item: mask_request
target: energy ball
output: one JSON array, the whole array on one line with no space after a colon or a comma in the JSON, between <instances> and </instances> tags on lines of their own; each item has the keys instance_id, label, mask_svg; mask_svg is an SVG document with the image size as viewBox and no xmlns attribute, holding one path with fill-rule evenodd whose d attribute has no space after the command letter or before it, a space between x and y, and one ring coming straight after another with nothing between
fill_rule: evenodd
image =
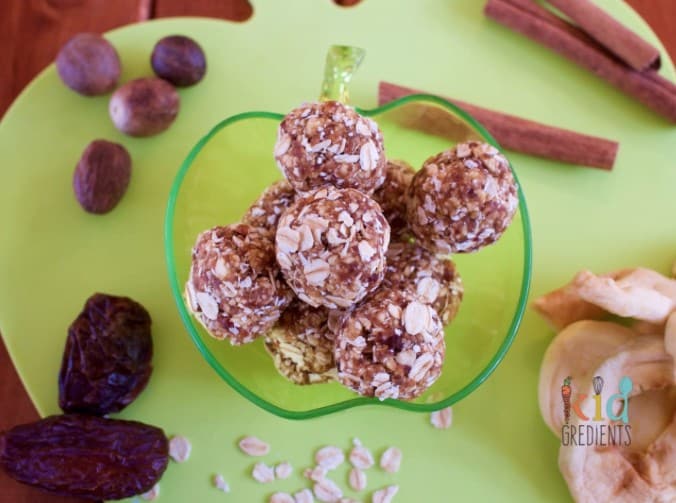
<instances>
[{"instance_id":1,"label":"energy ball","mask_svg":"<svg viewBox=\"0 0 676 503\"><path fill-rule=\"evenodd\" d=\"M275 261L272 238L259 229L242 224L236 224L225 227L215 227L200 234L192 251L192 263L189 280L186 285L186 294L189 309L215 339L229 339L233 346L248 343L271 329L292 299L292 293L282 279Z\"/></svg>"},{"instance_id":2,"label":"energy ball","mask_svg":"<svg viewBox=\"0 0 676 503\"><path fill-rule=\"evenodd\" d=\"M339 102L327 101L307 104L293 110L284 118L279 127L277 140L274 150L274 157L279 167L296 191L303 193L328 185L340 188L354 188L369 195L384 182L386 158L384 154L382 134L375 122L358 114L353 108Z\"/></svg>"},{"instance_id":3,"label":"energy ball","mask_svg":"<svg viewBox=\"0 0 676 503\"><path fill-rule=\"evenodd\" d=\"M335 380L336 376L335 363L333 354L335 336L328 326L329 310L323 307L312 307L296 298L281 316L277 324L265 337L265 347L273 359L275 366L282 376L297 384L313 384Z\"/></svg>"},{"instance_id":4,"label":"energy ball","mask_svg":"<svg viewBox=\"0 0 676 503\"><path fill-rule=\"evenodd\" d=\"M374 396L382 400L389 398L394 399L409 400L418 397L434 383L440 374L445 355L445 344L441 321L433 308L414 299L404 291L393 289L383 289L359 305L345 317L336 337L335 348L335 358L340 382L363 396Z\"/></svg>"},{"instance_id":5,"label":"energy ball","mask_svg":"<svg viewBox=\"0 0 676 503\"><path fill-rule=\"evenodd\" d=\"M407 199L406 194L415 173L414 169L410 165L403 161L393 160L388 160L386 165L385 174L385 180L382 186L375 191L372 197L380 206L391 228L391 235L393 240L405 240L409 238L411 234L406 219L406 213Z\"/></svg>"},{"instance_id":6,"label":"energy ball","mask_svg":"<svg viewBox=\"0 0 676 503\"><path fill-rule=\"evenodd\" d=\"M350 307L378 287L384 275L385 257L390 238L390 228L377 203L357 190L325 187L298 198L280 218L276 234L276 257L286 281L301 300L315 307L322 306L333 309Z\"/></svg>"},{"instance_id":7,"label":"energy ball","mask_svg":"<svg viewBox=\"0 0 676 503\"><path fill-rule=\"evenodd\" d=\"M281 180L274 183L264 191L254 203L247 211L242 220L243 223L256 227L263 228L274 236L280 216L293 202L296 196L295 191L286 180Z\"/></svg>"},{"instance_id":8,"label":"energy ball","mask_svg":"<svg viewBox=\"0 0 676 503\"><path fill-rule=\"evenodd\" d=\"M445 326L456 316L462 300L464 291L462 280L452 260L448 258L436 255L413 243L407 242L397 242L390 245L386 257L387 261L386 272L381 288L398 289L406 290L418 301L431 305L437 313Z\"/></svg>"},{"instance_id":9,"label":"energy ball","mask_svg":"<svg viewBox=\"0 0 676 503\"><path fill-rule=\"evenodd\" d=\"M473 252L496 241L510 224L518 206L517 186L506 158L493 146L471 140L428 159L414 177L408 192L407 217L409 225L419 244L436 253L450 253Z\"/></svg>"},{"instance_id":10,"label":"energy ball","mask_svg":"<svg viewBox=\"0 0 676 503\"><path fill-rule=\"evenodd\" d=\"M114 47L105 39L99 35L91 33L81 33L73 37L62 47L57 56L56 61L57 72L66 86L82 95L89 96L95 96L109 93L116 87L121 71L121 67L119 57Z\"/></svg>"}]
</instances>

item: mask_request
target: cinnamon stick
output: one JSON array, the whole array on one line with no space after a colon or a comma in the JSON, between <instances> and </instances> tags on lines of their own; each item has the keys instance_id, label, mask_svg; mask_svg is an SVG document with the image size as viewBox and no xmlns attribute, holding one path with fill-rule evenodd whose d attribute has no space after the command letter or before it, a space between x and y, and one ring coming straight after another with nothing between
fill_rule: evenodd
<instances>
[{"instance_id":1,"label":"cinnamon stick","mask_svg":"<svg viewBox=\"0 0 676 503\"><path fill-rule=\"evenodd\" d=\"M452 98L443 97L469 113L486 128L505 149L573 164L611 170L613 166L619 146L617 142L578 133L568 130L554 127L500 112L494 111ZM378 100L380 105L404 96L424 92L386 82L379 82Z\"/></svg>"},{"instance_id":2,"label":"cinnamon stick","mask_svg":"<svg viewBox=\"0 0 676 503\"><path fill-rule=\"evenodd\" d=\"M589 0L548 0L548 2L568 17L585 32L608 50L635 70L642 71L650 69L658 70L660 66L660 54L658 49L630 30Z\"/></svg>"},{"instance_id":3,"label":"cinnamon stick","mask_svg":"<svg viewBox=\"0 0 676 503\"><path fill-rule=\"evenodd\" d=\"M599 76L669 120L676 123L676 86L653 71L639 72L627 66L594 40L579 29L529 0L489 0L484 11L487 16L506 26L511 28L546 46Z\"/></svg>"}]
</instances>

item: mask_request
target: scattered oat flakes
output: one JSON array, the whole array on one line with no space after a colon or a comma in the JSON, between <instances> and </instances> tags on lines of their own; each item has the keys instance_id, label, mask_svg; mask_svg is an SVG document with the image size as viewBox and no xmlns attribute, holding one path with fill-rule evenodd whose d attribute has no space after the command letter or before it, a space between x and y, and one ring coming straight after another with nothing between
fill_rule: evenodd
<instances>
[{"instance_id":1,"label":"scattered oat flakes","mask_svg":"<svg viewBox=\"0 0 676 503\"><path fill-rule=\"evenodd\" d=\"M159 484L155 484L150 490L145 493L141 494L141 498L146 501L153 501L159 498L160 494L160 488Z\"/></svg>"},{"instance_id":2,"label":"scattered oat flakes","mask_svg":"<svg viewBox=\"0 0 676 503\"><path fill-rule=\"evenodd\" d=\"M241 439L238 445L241 451L250 456L257 457L263 456L267 455L270 451L270 445L256 437L252 436L248 436Z\"/></svg>"},{"instance_id":3,"label":"scattered oat flakes","mask_svg":"<svg viewBox=\"0 0 676 503\"><path fill-rule=\"evenodd\" d=\"M221 474L215 474L212 479L212 482L215 488L225 493L229 493L230 489L229 485Z\"/></svg>"},{"instance_id":4,"label":"scattered oat flakes","mask_svg":"<svg viewBox=\"0 0 676 503\"><path fill-rule=\"evenodd\" d=\"M353 490L358 492L362 491L366 488L367 482L367 478L365 473L361 470L357 468L352 468L349 473L348 480L350 486Z\"/></svg>"},{"instance_id":5,"label":"scattered oat flakes","mask_svg":"<svg viewBox=\"0 0 676 503\"><path fill-rule=\"evenodd\" d=\"M326 477L328 471L325 467L317 466L313 468L307 468L303 473L304 477L314 482L318 482Z\"/></svg>"},{"instance_id":6,"label":"scattered oat flakes","mask_svg":"<svg viewBox=\"0 0 676 503\"><path fill-rule=\"evenodd\" d=\"M190 456L192 447L191 444L187 438L179 435L175 435L170 439L169 444L169 455L175 462L182 463L188 460Z\"/></svg>"},{"instance_id":7,"label":"scattered oat flakes","mask_svg":"<svg viewBox=\"0 0 676 503\"><path fill-rule=\"evenodd\" d=\"M398 448L394 447L389 447L382 455L380 461L380 467L385 471L389 473L395 473L399 471L401 463L402 457L402 452Z\"/></svg>"},{"instance_id":8,"label":"scattered oat flakes","mask_svg":"<svg viewBox=\"0 0 676 503\"><path fill-rule=\"evenodd\" d=\"M342 490L332 481L325 478L315 483L314 488L314 493L319 501L327 503L337 503L342 497Z\"/></svg>"},{"instance_id":9,"label":"scattered oat flakes","mask_svg":"<svg viewBox=\"0 0 676 503\"><path fill-rule=\"evenodd\" d=\"M320 466L328 470L332 470L343 464L345 457L343 451L337 447L333 446L326 446L317 451L315 458L316 463Z\"/></svg>"},{"instance_id":10,"label":"scattered oat flakes","mask_svg":"<svg viewBox=\"0 0 676 503\"><path fill-rule=\"evenodd\" d=\"M385 488L379 490L373 493L372 499L372 503L391 503L400 488L396 485L392 485Z\"/></svg>"},{"instance_id":11,"label":"scattered oat flakes","mask_svg":"<svg viewBox=\"0 0 676 503\"><path fill-rule=\"evenodd\" d=\"M274 469L275 474L276 478L281 480L289 478L293 474L293 469L289 462L283 462L276 465Z\"/></svg>"},{"instance_id":12,"label":"scattered oat flakes","mask_svg":"<svg viewBox=\"0 0 676 503\"><path fill-rule=\"evenodd\" d=\"M452 414L452 407L448 407L438 411L432 412L430 416L430 421L433 426L438 429L448 429L452 424L453 415Z\"/></svg>"},{"instance_id":13,"label":"scattered oat flakes","mask_svg":"<svg viewBox=\"0 0 676 503\"><path fill-rule=\"evenodd\" d=\"M253 478L257 481L261 483L272 483L275 479L275 472L273 468L264 463L260 462L255 464L252 473Z\"/></svg>"},{"instance_id":14,"label":"scattered oat flakes","mask_svg":"<svg viewBox=\"0 0 676 503\"><path fill-rule=\"evenodd\" d=\"M369 449L365 447L360 445L361 446L355 446L351 451L349 456L349 460L352 466L361 470L365 470L371 468L374 464L374 460L372 454Z\"/></svg>"},{"instance_id":15,"label":"scattered oat flakes","mask_svg":"<svg viewBox=\"0 0 676 503\"><path fill-rule=\"evenodd\" d=\"M277 492L272 495L269 500L269 503L295 503L295 501L293 497L287 493Z\"/></svg>"},{"instance_id":16,"label":"scattered oat flakes","mask_svg":"<svg viewBox=\"0 0 676 503\"><path fill-rule=\"evenodd\" d=\"M314 503L314 496L311 490L306 488L294 494L295 499L295 503Z\"/></svg>"}]
</instances>

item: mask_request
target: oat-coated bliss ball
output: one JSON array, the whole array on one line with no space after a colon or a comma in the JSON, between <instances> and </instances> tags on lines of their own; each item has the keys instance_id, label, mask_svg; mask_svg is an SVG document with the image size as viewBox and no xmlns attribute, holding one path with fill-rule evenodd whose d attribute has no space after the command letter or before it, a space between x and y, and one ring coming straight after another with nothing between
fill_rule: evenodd
<instances>
[{"instance_id":1,"label":"oat-coated bliss ball","mask_svg":"<svg viewBox=\"0 0 676 503\"><path fill-rule=\"evenodd\" d=\"M471 140L428 159L414 177L408 192L407 217L409 225L419 244L434 252L442 253L473 252L496 241L510 224L518 205L517 186L506 158L493 146Z\"/></svg>"},{"instance_id":2,"label":"oat-coated bliss ball","mask_svg":"<svg viewBox=\"0 0 676 503\"><path fill-rule=\"evenodd\" d=\"M265 234L263 230L242 224L235 224L225 227L215 227L200 234L193 249L190 276L186 286L186 294L189 308L212 336L218 339L229 339L233 345L248 343L271 328L292 300L292 293L283 280L275 260L272 237Z\"/></svg>"},{"instance_id":3,"label":"oat-coated bliss ball","mask_svg":"<svg viewBox=\"0 0 676 503\"><path fill-rule=\"evenodd\" d=\"M281 215L292 203L296 197L296 193L289 183L285 180L281 180L274 183L265 190L246 212L242 220L242 223L255 227L263 228L274 236L278 221Z\"/></svg>"},{"instance_id":4,"label":"oat-coated bliss ball","mask_svg":"<svg viewBox=\"0 0 676 503\"><path fill-rule=\"evenodd\" d=\"M419 301L430 305L434 308L444 325L448 324L456 316L463 297L464 289L462 281L453 261L449 258L437 255L413 243L407 242L399 242L390 244L386 257L387 263L385 276L381 288L403 289L408 291Z\"/></svg>"},{"instance_id":5,"label":"oat-coated bliss ball","mask_svg":"<svg viewBox=\"0 0 676 503\"><path fill-rule=\"evenodd\" d=\"M279 167L296 191L305 192L324 186L330 185L340 188L355 188L369 195L383 183L386 160L384 153L382 134L374 121L360 115L352 108L339 102L327 101L323 102L305 104L293 110L284 118L279 127L277 140L274 150L274 157Z\"/></svg>"},{"instance_id":6,"label":"oat-coated bliss ball","mask_svg":"<svg viewBox=\"0 0 676 503\"><path fill-rule=\"evenodd\" d=\"M392 238L394 240L404 240L409 238L411 234L406 219L407 191L415 174L414 170L407 162L396 160L388 160L386 165L385 176L385 180L382 186L375 191L372 197L380 205L383 212L390 225Z\"/></svg>"},{"instance_id":7,"label":"oat-coated bliss ball","mask_svg":"<svg viewBox=\"0 0 676 503\"><path fill-rule=\"evenodd\" d=\"M265 345L267 350L272 357L276 368L284 377L297 384L313 384L334 380L336 376L335 363L333 354L335 336L328 326L329 310L324 307L313 307L299 300L295 299L282 315L276 325L265 337Z\"/></svg>"},{"instance_id":8,"label":"oat-coated bliss ball","mask_svg":"<svg viewBox=\"0 0 676 503\"><path fill-rule=\"evenodd\" d=\"M390 228L377 203L357 190L324 187L297 199L279 220L276 236L276 257L286 281L301 300L315 307L322 305L331 309L350 307L378 287L384 275L385 257L390 238Z\"/></svg>"},{"instance_id":9,"label":"oat-coated bliss ball","mask_svg":"<svg viewBox=\"0 0 676 503\"><path fill-rule=\"evenodd\" d=\"M375 396L382 400L387 398L408 400L418 397L436 381L440 374L445 355L445 345L441 321L432 307L414 299L404 291L393 289L382 289L352 310L344 319L336 337L335 354L339 382L365 396Z\"/></svg>"}]
</instances>

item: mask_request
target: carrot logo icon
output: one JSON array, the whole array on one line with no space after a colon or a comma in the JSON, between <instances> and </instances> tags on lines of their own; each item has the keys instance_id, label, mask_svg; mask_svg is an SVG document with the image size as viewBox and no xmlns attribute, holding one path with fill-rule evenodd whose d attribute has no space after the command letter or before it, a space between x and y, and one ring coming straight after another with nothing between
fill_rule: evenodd
<instances>
[{"instance_id":1,"label":"carrot logo icon","mask_svg":"<svg viewBox=\"0 0 676 503\"><path fill-rule=\"evenodd\" d=\"M572 389L570 385L572 378L573 377L569 376L564 379L563 384L561 388L561 393L563 401L563 408L565 421L565 425L569 423L570 416L571 400Z\"/></svg>"}]
</instances>

